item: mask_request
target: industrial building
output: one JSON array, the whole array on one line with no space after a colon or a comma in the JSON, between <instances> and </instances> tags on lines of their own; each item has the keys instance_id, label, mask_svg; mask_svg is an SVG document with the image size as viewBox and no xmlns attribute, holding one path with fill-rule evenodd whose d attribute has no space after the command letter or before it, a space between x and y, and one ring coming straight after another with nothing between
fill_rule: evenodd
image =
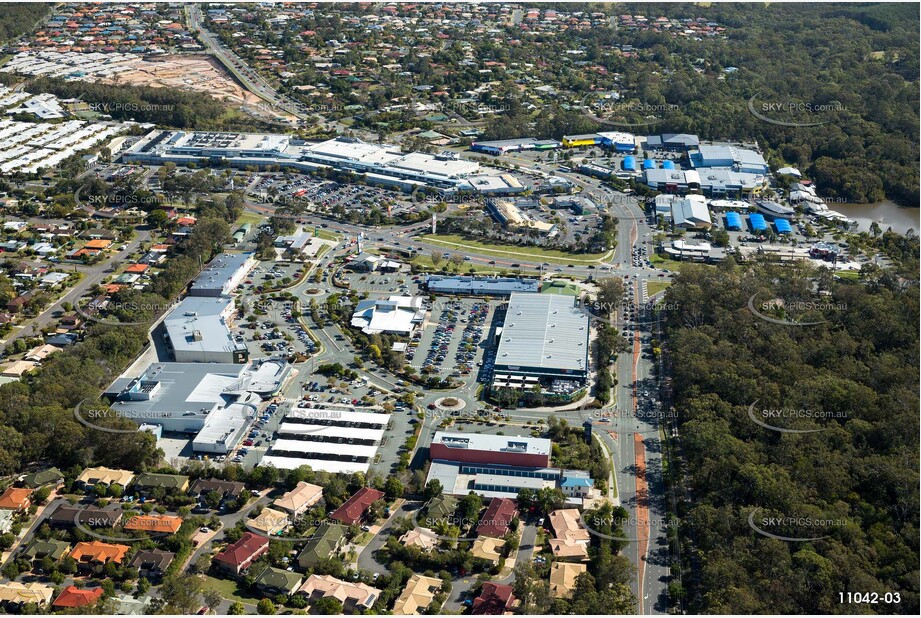
<instances>
[{"instance_id":1,"label":"industrial building","mask_svg":"<svg viewBox=\"0 0 921 618\"><path fill-rule=\"evenodd\" d=\"M243 281L255 265L256 261L252 253L222 253L213 259L199 274L193 281L189 292L189 296L208 297L229 296Z\"/></svg>"},{"instance_id":2,"label":"industrial building","mask_svg":"<svg viewBox=\"0 0 921 618\"><path fill-rule=\"evenodd\" d=\"M443 460L475 464L497 464L513 466L550 467L552 442L548 439L542 438L460 433L437 431L433 437L430 448L430 459L435 460Z\"/></svg>"},{"instance_id":3,"label":"industrial building","mask_svg":"<svg viewBox=\"0 0 921 618\"><path fill-rule=\"evenodd\" d=\"M275 395L291 376L291 366L283 359L270 358L245 364L207 363L153 363L136 378L118 378L106 389L104 396L114 403L110 406L115 412L140 424L156 424L161 426L163 431L196 434L192 445L195 451L225 454L235 445L256 410L256 406L262 399Z\"/></svg>"},{"instance_id":4,"label":"industrial building","mask_svg":"<svg viewBox=\"0 0 921 618\"><path fill-rule=\"evenodd\" d=\"M360 329L367 334L387 333L407 336L411 335L417 325L424 320L426 311L423 307L421 297L399 296L392 296L387 299L366 299L359 302L351 318L351 326Z\"/></svg>"},{"instance_id":5,"label":"industrial building","mask_svg":"<svg viewBox=\"0 0 921 618\"><path fill-rule=\"evenodd\" d=\"M699 139L697 135L689 134L673 134L670 133L646 137L646 148L651 150L682 151L686 151L699 146Z\"/></svg>"},{"instance_id":6,"label":"industrial building","mask_svg":"<svg viewBox=\"0 0 921 618\"><path fill-rule=\"evenodd\" d=\"M697 170L686 170L668 169L664 168L658 169L647 169L643 171L645 184L655 190L668 193L681 194L692 192L699 192L716 198L725 197L741 197L749 194L756 189L765 185L767 179L766 175L741 172L727 169L709 168L704 168Z\"/></svg>"},{"instance_id":7,"label":"industrial building","mask_svg":"<svg viewBox=\"0 0 921 618\"><path fill-rule=\"evenodd\" d=\"M530 150L553 150L561 147L561 143L555 140L540 140L532 138L521 138L519 139L514 139L491 141L475 141L471 143L470 149L474 151L498 156L511 152L516 152Z\"/></svg>"},{"instance_id":8,"label":"industrial building","mask_svg":"<svg viewBox=\"0 0 921 618\"><path fill-rule=\"evenodd\" d=\"M278 439L261 463L281 469L294 469L306 464L313 469L334 473L366 472L375 456L390 420L390 415L379 411L357 410L350 406L331 405L321 408L292 408L284 418L278 427Z\"/></svg>"},{"instance_id":9,"label":"industrial building","mask_svg":"<svg viewBox=\"0 0 921 618\"><path fill-rule=\"evenodd\" d=\"M428 291L433 294L454 295L469 295L507 297L516 292L539 292L541 284L540 279L500 277L455 276L449 277L437 275L429 275L424 282Z\"/></svg>"},{"instance_id":10,"label":"industrial building","mask_svg":"<svg viewBox=\"0 0 921 618\"><path fill-rule=\"evenodd\" d=\"M672 215L672 222L675 227L686 229L709 229L712 225L705 198L700 195L691 194L683 198L675 200L671 203Z\"/></svg>"},{"instance_id":11,"label":"industrial building","mask_svg":"<svg viewBox=\"0 0 921 618\"><path fill-rule=\"evenodd\" d=\"M688 157L693 168L723 168L745 173L766 175L769 171L768 165L761 154L752 150L726 145L700 145L697 149L690 152Z\"/></svg>"},{"instance_id":12,"label":"industrial building","mask_svg":"<svg viewBox=\"0 0 921 618\"><path fill-rule=\"evenodd\" d=\"M248 348L244 343L235 341L230 331L231 319L236 310L234 300L228 297L188 296L167 315L163 323L167 339L172 349L174 360L181 363L189 362L210 363L245 363L248 359Z\"/></svg>"},{"instance_id":13,"label":"industrial building","mask_svg":"<svg viewBox=\"0 0 921 618\"><path fill-rule=\"evenodd\" d=\"M367 143L355 138L339 137L312 144L287 135L173 131L155 130L134 144L122 154L123 161L156 164L172 161L178 165L185 165L189 163L253 167L281 166L308 173L326 169L363 175L369 184L394 187L406 191L427 186L447 190L464 189L476 191L478 186L470 180L476 177L502 176L497 169L483 168L476 162L461 158L455 153L430 154L418 152L405 153L396 145Z\"/></svg>"},{"instance_id":14,"label":"industrial building","mask_svg":"<svg viewBox=\"0 0 921 618\"><path fill-rule=\"evenodd\" d=\"M743 227L742 218L738 213L734 212L727 212L725 217L726 223L726 229L732 231L741 231Z\"/></svg>"},{"instance_id":15,"label":"industrial building","mask_svg":"<svg viewBox=\"0 0 921 618\"><path fill-rule=\"evenodd\" d=\"M568 295L513 293L510 297L501 331L495 360L492 385L513 388L530 388L542 382L545 387L555 379L584 384L588 376L589 334L589 323L587 315L576 307L574 299Z\"/></svg>"},{"instance_id":16,"label":"industrial building","mask_svg":"<svg viewBox=\"0 0 921 618\"><path fill-rule=\"evenodd\" d=\"M634 152L636 149L636 138L633 134L622 132L600 132L595 134L567 135L562 138L562 145L567 148L593 146L601 146L606 148L610 148L618 152Z\"/></svg>"},{"instance_id":17,"label":"industrial building","mask_svg":"<svg viewBox=\"0 0 921 618\"><path fill-rule=\"evenodd\" d=\"M763 215L755 213L749 216L749 223L750 227L753 232L763 232L767 230L767 225Z\"/></svg>"}]
</instances>

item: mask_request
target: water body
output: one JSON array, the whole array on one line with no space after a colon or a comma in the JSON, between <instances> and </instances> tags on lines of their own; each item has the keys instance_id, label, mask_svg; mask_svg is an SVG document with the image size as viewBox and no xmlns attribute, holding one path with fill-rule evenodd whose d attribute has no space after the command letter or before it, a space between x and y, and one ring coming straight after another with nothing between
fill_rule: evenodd
<instances>
[{"instance_id":1,"label":"water body","mask_svg":"<svg viewBox=\"0 0 921 618\"><path fill-rule=\"evenodd\" d=\"M917 234L921 229L921 208L908 208L902 207L888 200L872 204L844 204L828 203L829 209L839 212L857 222L859 231L868 231L872 222L876 221L883 232L890 228L894 231L903 235L909 229L913 229Z\"/></svg>"}]
</instances>

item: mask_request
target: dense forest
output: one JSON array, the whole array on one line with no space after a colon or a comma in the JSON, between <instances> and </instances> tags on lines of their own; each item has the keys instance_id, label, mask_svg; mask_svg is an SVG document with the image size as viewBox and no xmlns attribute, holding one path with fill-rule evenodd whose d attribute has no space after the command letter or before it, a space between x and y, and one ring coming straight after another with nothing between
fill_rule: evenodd
<instances>
[{"instance_id":1,"label":"dense forest","mask_svg":"<svg viewBox=\"0 0 921 618\"><path fill-rule=\"evenodd\" d=\"M667 303L680 308L668 314L666 349L671 368L673 403L679 414L680 457L671 467L679 498L682 585L686 609L692 613L850 613L861 608L840 605L839 592L900 593L900 603L862 608L881 613L918 614L919 293L917 282L885 275L862 284L835 280L829 273L803 268L726 263L718 268L687 266L667 292ZM762 320L748 308L753 294L767 303L771 312L783 307L787 319L820 323L810 326L785 326ZM817 430L810 433L781 432L761 426L753 418L780 429ZM801 540L789 541L766 537L762 532Z\"/></svg>"},{"instance_id":2,"label":"dense forest","mask_svg":"<svg viewBox=\"0 0 921 618\"><path fill-rule=\"evenodd\" d=\"M26 3L6 3L0 3L0 43L5 43L31 30L43 17L49 13L53 5L49 3L30 2Z\"/></svg>"}]
</instances>

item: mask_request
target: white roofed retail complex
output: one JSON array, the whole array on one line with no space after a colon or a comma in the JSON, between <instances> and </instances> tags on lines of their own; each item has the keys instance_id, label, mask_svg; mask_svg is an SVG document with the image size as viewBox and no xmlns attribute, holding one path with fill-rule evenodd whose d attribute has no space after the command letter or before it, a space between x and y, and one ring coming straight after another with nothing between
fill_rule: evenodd
<instances>
[{"instance_id":1,"label":"white roofed retail complex","mask_svg":"<svg viewBox=\"0 0 921 618\"><path fill-rule=\"evenodd\" d=\"M416 326L424 320L426 312L422 305L423 297L392 296L387 299L368 299L360 301L352 315L351 326L361 329L366 334L388 333L408 336L412 333Z\"/></svg>"},{"instance_id":2,"label":"white roofed retail complex","mask_svg":"<svg viewBox=\"0 0 921 618\"><path fill-rule=\"evenodd\" d=\"M692 194L680 199L674 200L671 205L672 215L672 221L675 227L679 227L687 229L696 228L709 229L712 225L707 205L706 198L701 195L694 195Z\"/></svg>"},{"instance_id":3,"label":"white roofed retail complex","mask_svg":"<svg viewBox=\"0 0 921 618\"><path fill-rule=\"evenodd\" d=\"M204 297L188 296L166 316L164 323L167 336L173 351L174 359L178 362L229 363L242 363L248 359L247 345L234 340L229 328L230 321L235 311L234 299L227 297Z\"/></svg>"},{"instance_id":4,"label":"white roofed retail complex","mask_svg":"<svg viewBox=\"0 0 921 618\"><path fill-rule=\"evenodd\" d=\"M481 168L480 163L461 158L454 153L430 154L419 152L404 153L397 145L367 143L355 138L339 137L316 143L308 143L291 136L274 134L251 134L154 130L122 154L123 161L156 164L172 161L178 165L210 163L239 167L252 166L257 167L282 166L305 172L328 169L366 175L369 183L409 190L417 186L429 186L442 189L470 188L469 178L488 173L501 177L499 170Z\"/></svg>"}]
</instances>

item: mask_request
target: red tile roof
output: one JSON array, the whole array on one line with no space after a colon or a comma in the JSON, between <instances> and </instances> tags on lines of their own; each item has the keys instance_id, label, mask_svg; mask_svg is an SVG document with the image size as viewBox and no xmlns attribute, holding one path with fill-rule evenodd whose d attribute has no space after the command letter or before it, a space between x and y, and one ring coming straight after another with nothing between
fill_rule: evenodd
<instances>
[{"instance_id":1,"label":"red tile roof","mask_svg":"<svg viewBox=\"0 0 921 618\"><path fill-rule=\"evenodd\" d=\"M269 546L269 541L267 538L247 532L236 542L230 545L216 556L214 560L237 567L253 557L256 554L265 550Z\"/></svg>"},{"instance_id":2,"label":"red tile roof","mask_svg":"<svg viewBox=\"0 0 921 618\"><path fill-rule=\"evenodd\" d=\"M384 493L378 490L364 486L329 516L347 525L351 525L359 522L367 509L377 500L383 498Z\"/></svg>"},{"instance_id":3,"label":"red tile roof","mask_svg":"<svg viewBox=\"0 0 921 618\"><path fill-rule=\"evenodd\" d=\"M103 588L99 587L88 589L81 589L71 585L64 589L58 597L52 604L54 607L65 608L76 608L83 607L94 604L103 594Z\"/></svg>"},{"instance_id":4,"label":"red tile roof","mask_svg":"<svg viewBox=\"0 0 921 618\"><path fill-rule=\"evenodd\" d=\"M480 595L473 601L472 608L473 615L500 615L512 607L515 601L512 586L490 582L483 583L483 585Z\"/></svg>"},{"instance_id":5,"label":"red tile roof","mask_svg":"<svg viewBox=\"0 0 921 618\"><path fill-rule=\"evenodd\" d=\"M490 503L485 513L477 526L476 531L478 536L486 536L496 538L504 536L509 530L509 527L512 521L518 514L516 501L505 498L493 498Z\"/></svg>"}]
</instances>

